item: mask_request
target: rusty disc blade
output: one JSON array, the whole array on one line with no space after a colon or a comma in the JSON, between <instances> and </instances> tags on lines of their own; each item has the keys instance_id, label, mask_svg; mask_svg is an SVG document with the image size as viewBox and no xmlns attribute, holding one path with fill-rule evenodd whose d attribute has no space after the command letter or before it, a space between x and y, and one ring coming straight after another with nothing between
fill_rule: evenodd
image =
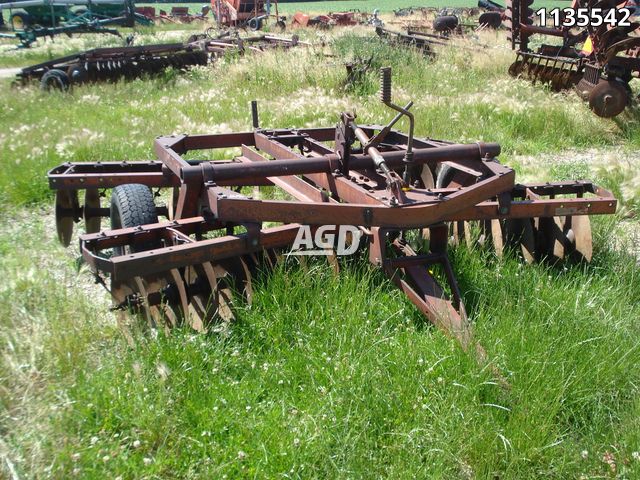
<instances>
[{"instance_id":1,"label":"rusty disc blade","mask_svg":"<svg viewBox=\"0 0 640 480\"><path fill-rule=\"evenodd\" d=\"M566 235L571 245L571 256L573 260L590 262L592 258L593 248L591 226L589 217L585 214L580 216L573 216L567 217L565 224L565 229Z\"/></svg>"},{"instance_id":2,"label":"rusty disc blade","mask_svg":"<svg viewBox=\"0 0 640 480\"><path fill-rule=\"evenodd\" d=\"M135 286L138 294L139 294L141 302L141 312L144 316L150 329L157 329L156 318L154 314L151 310L148 299L148 291L146 287L146 283L142 277L136 276L133 280Z\"/></svg>"},{"instance_id":3,"label":"rusty disc blade","mask_svg":"<svg viewBox=\"0 0 640 480\"><path fill-rule=\"evenodd\" d=\"M164 273L144 278L146 284L147 294L154 294L155 300L151 303L147 297L147 302L150 303L150 310L155 320L157 325L164 325L167 332L172 328L179 326L182 322L182 318L179 311L169 298L164 295L170 283L171 277L166 271Z\"/></svg>"},{"instance_id":4,"label":"rusty disc blade","mask_svg":"<svg viewBox=\"0 0 640 480\"><path fill-rule=\"evenodd\" d=\"M129 297L135 293L135 288L131 287L128 282L112 282L111 285L110 292L112 296L114 304L117 307L123 305Z\"/></svg>"},{"instance_id":5,"label":"rusty disc blade","mask_svg":"<svg viewBox=\"0 0 640 480\"><path fill-rule=\"evenodd\" d=\"M218 290L217 297L217 314L224 322L229 323L235 321L235 315L232 309L232 294L230 288L222 288Z\"/></svg>"},{"instance_id":6,"label":"rusty disc blade","mask_svg":"<svg viewBox=\"0 0 640 480\"><path fill-rule=\"evenodd\" d=\"M100 231L102 218L98 215L94 215L92 211L100 208L100 195L98 189L88 189L85 191L83 215L85 222L85 229L86 233L96 233Z\"/></svg>"},{"instance_id":7,"label":"rusty disc blade","mask_svg":"<svg viewBox=\"0 0 640 480\"><path fill-rule=\"evenodd\" d=\"M186 287L184 280L178 269L171 269L169 272L169 276L173 285L176 289L178 296L178 304L181 309L181 312L184 318L186 318L189 310L189 305Z\"/></svg>"},{"instance_id":8,"label":"rusty disc blade","mask_svg":"<svg viewBox=\"0 0 640 480\"><path fill-rule=\"evenodd\" d=\"M264 249L264 260L265 260L264 264L271 270L275 270L278 263L281 259L281 257L275 249Z\"/></svg>"},{"instance_id":9,"label":"rusty disc blade","mask_svg":"<svg viewBox=\"0 0 640 480\"><path fill-rule=\"evenodd\" d=\"M188 286L189 305L188 314L188 322L191 327L200 332L205 332L214 319L217 309L217 304L216 300L218 287L218 281L213 266L208 262L188 267L185 271L184 277Z\"/></svg>"},{"instance_id":10,"label":"rusty disc blade","mask_svg":"<svg viewBox=\"0 0 640 480\"><path fill-rule=\"evenodd\" d=\"M509 66L508 72L511 76L516 77L520 75L523 69L523 62L519 60L518 60L513 63Z\"/></svg>"},{"instance_id":11,"label":"rusty disc blade","mask_svg":"<svg viewBox=\"0 0 640 480\"><path fill-rule=\"evenodd\" d=\"M232 308L233 298L232 290L231 286L233 283L230 272L225 269L222 265L216 263L213 267L217 281L217 286L215 294L215 297L217 309L216 314L225 322L231 322L235 320L235 315Z\"/></svg>"},{"instance_id":12,"label":"rusty disc blade","mask_svg":"<svg viewBox=\"0 0 640 480\"><path fill-rule=\"evenodd\" d=\"M245 297L246 301L250 304L252 300L253 293L252 280L252 276L247 264L242 257L229 258L218 263L229 274L225 277L232 280L228 286Z\"/></svg>"},{"instance_id":13,"label":"rusty disc blade","mask_svg":"<svg viewBox=\"0 0 640 480\"><path fill-rule=\"evenodd\" d=\"M605 118L611 118L617 116L625 109L629 102L629 95L626 88L621 82L615 81L602 81L593 88L589 94L589 105L596 115Z\"/></svg>"},{"instance_id":14,"label":"rusty disc blade","mask_svg":"<svg viewBox=\"0 0 640 480\"><path fill-rule=\"evenodd\" d=\"M167 201L167 205L168 217L169 220L175 220L175 216L176 210L178 204L179 190L176 186L171 191L171 192Z\"/></svg>"},{"instance_id":15,"label":"rusty disc blade","mask_svg":"<svg viewBox=\"0 0 640 480\"><path fill-rule=\"evenodd\" d=\"M71 240L73 233L73 226L76 214L79 208L78 199L78 195L76 190L57 190L55 200L55 214L57 234L60 243L65 247L70 245Z\"/></svg>"},{"instance_id":16,"label":"rusty disc blade","mask_svg":"<svg viewBox=\"0 0 640 480\"><path fill-rule=\"evenodd\" d=\"M335 252L336 251L331 251L333 252L327 255L327 260L335 275L338 275L340 272L340 266L338 257Z\"/></svg>"},{"instance_id":17,"label":"rusty disc blade","mask_svg":"<svg viewBox=\"0 0 640 480\"><path fill-rule=\"evenodd\" d=\"M492 219L490 223L491 242L495 253L498 258L502 258L504 254L506 242L506 237L504 229L504 221L497 219Z\"/></svg>"},{"instance_id":18,"label":"rusty disc blade","mask_svg":"<svg viewBox=\"0 0 640 480\"><path fill-rule=\"evenodd\" d=\"M181 315L169 298L165 297L165 292L172 279L168 272L145 277L139 276L116 285L112 284L111 292L117 306L125 303L132 303L127 309L132 313L142 315L148 327L154 329L164 327L167 334L172 327L178 326L181 322Z\"/></svg>"},{"instance_id":19,"label":"rusty disc blade","mask_svg":"<svg viewBox=\"0 0 640 480\"><path fill-rule=\"evenodd\" d=\"M420 178L425 189L431 189L435 188L435 180L433 174L430 167L425 164L422 168Z\"/></svg>"},{"instance_id":20,"label":"rusty disc blade","mask_svg":"<svg viewBox=\"0 0 640 480\"><path fill-rule=\"evenodd\" d=\"M545 259L551 263L555 263L563 259L565 255L565 247L567 240L564 231L564 217L540 217L538 224L538 231L536 251L540 259Z\"/></svg>"},{"instance_id":21,"label":"rusty disc blade","mask_svg":"<svg viewBox=\"0 0 640 480\"><path fill-rule=\"evenodd\" d=\"M534 221L530 218L521 218L519 219L509 219L505 220L505 224L506 244L515 250L519 251L526 263L532 263L535 259L535 236Z\"/></svg>"}]
</instances>

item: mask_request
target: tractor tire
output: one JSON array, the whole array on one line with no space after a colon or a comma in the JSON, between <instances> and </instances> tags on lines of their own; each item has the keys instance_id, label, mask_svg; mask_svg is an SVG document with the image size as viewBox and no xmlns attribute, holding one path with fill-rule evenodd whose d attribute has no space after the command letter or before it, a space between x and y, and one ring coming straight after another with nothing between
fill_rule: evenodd
<instances>
[{"instance_id":1,"label":"tractor tire","mask_svg":"<svg viewBox=\"0 0 640 480\"><path fill-rule=\"evenodd\" d=\"M13 12L11 16L11 23L13 30L23 30L31 25L31 16L27 12L22 10L18 10Z\"/></svg>"},{"instance_id":2,"label":"tractor tire","mask_svg":"<svg viewBox=\"0 0 640 480\"><path fill-rule=\"evenodd\" d=\"M485 25L488 29L497 29L501 26L502 22L501 16L500 12L484 12L479 16L478 23L481 26Z\"/></svg>"},{"instance_id":3,"label":"tractor tire","mask_svg":"<svg viewBox=\"0 0 640 480\"><path fill-rule=\"evenodd\" d=\"M154 200L154 196L150 188L145 185L139 184L124 184L116 187L112 190L110 208L111 229L131 228L143 225L158 223L158 216ZM123 248L114 248L114 254L119 255L149 250L159 247L159 242L148 242L130 247L126 253Z\"/></svg>"},{"instance_id":4,"label":"tractor tire","mask_svg":"<svg viewBox=\"0 0 640 480\"><path fill-rule=\"evenodd\" d=\"M433 27L434 31L441 33L454 31L459 25L459 20L457 16L453 15L444 15L435 18L433 22Z\"/></svg>"},{"instance_id":5,"label":"tractor tire","mask_svg":"<svg viewBox=\"0 0 640 480\"><path fill-rule=\"evenodd\" d=\"M69 66L66 73L71 84L75 85L80 84L87 82L88 78L88 72L82 64L76 64Z\"/></svg>"},{"instance_id":6,"label":"tractor tire","mask_svg":"<svg viewBox=\"0 0 640 480\"><path fill-rule=\"evenodd\" d=\"M249 20L248 25L249 28L254 31L259 31L262 27L262 19L258 18L253 18Z\"/></svg>"},{"instance_id":7,"label":"tractor tire","mask_svg":"<svg viewBox=\"0 0 640 480\"><path fill-rule=\"evenodd\" d=\"M440 164L436 170L436 189L446 188L453 179L453 178L458 171L449 165L445 164Z\"/></svg>"},{"instance_id":8,"label":"tractor tire","mask_svg":"<svg viewBox=\"0 0 640 480\"><path fill-rule=\"evenodd\" d=\"M40 82L41 90L44 91L58 90L63 92L68 90L70 85L69 77L64 71L56 69L51 69L45 73L42 77Z\"/></svg>"}]
</instances>

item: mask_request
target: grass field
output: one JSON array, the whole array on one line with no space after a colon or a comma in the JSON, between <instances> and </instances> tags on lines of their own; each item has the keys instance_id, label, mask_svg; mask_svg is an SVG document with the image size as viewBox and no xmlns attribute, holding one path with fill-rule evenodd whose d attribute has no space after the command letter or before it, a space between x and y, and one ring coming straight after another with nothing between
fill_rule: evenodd
<instances>
[{"instance_id":1,"label":"grass field","mask_svg":"<svg viewBox=\"0 0 640 480\"><path fill-rule=\"evenodd\" d=\"M640 275L637 220L640 209L640 111L631 108L615 121L596 118L573 93L556 94L505 74L513 55L499 34L487 33L463 45L484 45L471 51L444 47L435 60L363 39L364 28L347 32L303 32L307 40L329 39L329 46L243 58L230 57L186 74L169 72L160 78L78 87L68 94L45 95L35 86L13 91L5 79L1 85L0 150L0 340L0 478L441 478L445 479L640 478ZM382 123L393 115L376 100L377 79L374 71L355 89L344 91L344 60L373 54L375 66L390 65L394 70L394 97L398 103L414 100L418 135L464 142L497 141L503 145L502 161L516 168L522 181L591 177L616 192L622 204L618 216L593 219L595 259L590 265L531 266L478 249L456 248L452 255L469 314L494 366L509 380L510 389L499 387L490 368L482 368L453 341L426 323L404 296L363 259L347 262L337 276L322 262L312 262L304 269L290 262L259 281L252 306L242 305L228 336L175 331L169 337L136 333L133 348L118 329L105 291L93 283L87 268L77 261L77 242L65 250L57 244L46 170L65 161L153 158L152 139L159 134L227 132L250 129L249 101L258 99L263 125L273 127L333 125L342 110L355 109L361 122Z\"/></svg>"}]
</instances>

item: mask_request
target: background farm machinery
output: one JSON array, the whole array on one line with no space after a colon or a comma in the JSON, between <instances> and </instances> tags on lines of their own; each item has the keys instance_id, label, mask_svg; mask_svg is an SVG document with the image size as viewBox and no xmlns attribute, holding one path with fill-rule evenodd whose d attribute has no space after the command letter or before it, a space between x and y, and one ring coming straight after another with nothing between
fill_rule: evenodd
<instances>
[{"instance_id":1,"label":"background farm machinery","mask_svg":"<svg viewBox=\"0 0 640 480\"><path fill-rule=\"evenodd\" d=\"M203 6L199 14L190 14L189 7L179 6L172 6L170 11L168 12L162 9L157 12L155 7L149 6L135 7L136 13L145 17L151 21L162 23L191 23L195 21L207 21L210 10L210 6Z\"/></svg>"},{"instance_id":2,"label":"background farm machinery","mask_svg":"<svg viewBox=\"0 0 640 480\"><path fill-rule=\"evenodd\" d=\"M231 320L234 316L235 294L251 300L255 272L273 265L294 243L303 225L316 232L338 225L356 226L362 234L350 238L431 321L483 358L482 348L475 344L447 249L450 239L472 242L482 238L500 253L510 247L528 261L572 257L589 260L591 256L589 215L614 213L617 203L610 193L587 181L521 185L515 183L515 171L497 162L501 147L494 143L459 144L415 137L411 102L403 107L392 104L389 68L381 73L381 101L397 114L386 126L359 125L354 115L343 113L336 127L274 130L261 128L255 101L252 106L254 130L241 133L158 137L154 144L158 161L66 163L49 171L49 186L56 191L56 221L59 239L65 246L71 242L74 222L85 221L85 233L79 238L82 256L113 297L115 311L138 313L154 328L188 325L199 331L217 329L215 319ZM205 150L236 148L238 156L221 162L203 159ZM328 239L322 249L335 266L334 245ZM410 122L407 135L393 128L402 117ZM110 207L103 206L101 200L110 189ZM110 229L102 230L102 219L110 218ZM163 190L167 200L159 202Z\"/></svg>"},{"instance_id":3,"label":"background farm machinery","mask_svg":"<svg viewBox=\"0 0 640 480\"><path fill-rule=\"evenodd\" d=\"M425 22L430 21L429 28L440 33L450 33L454 31L461 34L464 29L496 29L501 26L504 13L504 7L490 0L478 0L478 8L447 8L425 7L412 7L393 10L396 17L403 18L402 23L409 27L415 28L419 26L425 27ZM417 20L405 17L414 17L417 15L421 18Z\"/></svg>"},{"instance_id":4,"label":"background farm machinery","mask_svg":"<svg viewBox=\"0 0 640 480\"><path fill-rule=\"evenodd\" d=\"M206 65L208 61L206 52L195 46L175 43L141 46L136 46L105 48L94 49L45 62L24 68L17 74L17 83L24 85L35 80L40 81L42 90L67 90L70 86L91 82L111 81L119 79L131 79L146 75L158 74L169 67L181 69L197 65Z\"/></svg>"},{"instance_id":5,"label":"background farm machinery","mask_svg":"<svg viewBox=\"0 0 640 480\"><path fill-rule=\"evenodd\" d=\"M631 103L633 95L630 85L631 80L640 76L640 19L632 17L629 26L615 26L605 23L597 27L590 24L583 28L553 27L534 25L533 0L507 0L506 22L512 47L517 50L517 56L509 71L512 76L524 75L532 80L548 84L556 91L575 87L581 97L588 101L592 110L601 117L613 117L619 114ZM618 2L595 2L584 0L574 0L572 7L590 12L594 9L600 9L601 15L605 16L610 12L614 12L616 18L621 19ZM542 44L535 48L532 39L535 34L558 38L558 42L554 45Z\"/></svg>"},{"instance_id":6,"label":"background farm machinery","mask_svg":"<svg viewBox=\"0 0 640 480\"><path fill-rule=\"evenodd\" d=\"M273 6L276 23L280 28L284 28L286 17L281 17L278 12L278 0L211 0L211 6L214 18L219 26L232 27L247 27L253 30L260 30L272 15L272 6Z\"/></svg>"},{"instance_id":7,"label":"background farm machinery","mask_svg":"<svg viewBox=\"0 0 640 480\"><path fill-rule=\"evenodd\" d=\"M436 44L444 42L451 36L473 36L476 32L488 29L497 29L501 27L503 14L498 11L493 10L480 13L480 9L438 8L425 7L420 9L410 9L413 14L409 13L403 14L402 11L395 13L398 18L387 23L392 27L385 33L396 37L396 44L411 44L422 45L429 42ZM493 9L500 7L496 4L485 4ZM399 32L395 25L400 25L403 31ZM416 17L415 12L421 14Z\"/></svg>"},{"instance_id":8,"label":"background farm machinery","mask_svg":"<svg viewBox=\"0 0 640 480\"><path fill-rule=\"evenodd\" d=\"M24 49L28 47L39 38L48 37L52 38L57 35L64 34L69 35L83 33L102 33L120 35L118 31L107 27L120 26L132 27L136 24L148 25L152 22L144 16L135 12L134 5L131 0L27 0L25 1L4 3L0 5L1 12L8 12L10 26L13 31L9 33L0 33L1 38L16 38Z\"/></svg>"},{"instance_id":9,"label":"background farm machinery","mask_svg":"<svg viewBox=\"0 0 640 480\"><path fill-rule=\"evenodd\" d=\"M129 12L133 12L133 3L127 0L30 0L0 3L0 7L3 11L3 16L7 16L9 26L14 30L24 30L30 27L54 27L73 22L79 19L100 20L123 17Z\"/></svg>"},{"instance_id":10,"label":"background farm machinery","mask_svg":"<svg viewBox=\"0 0 640 480\"><path fill-rule=\"evenodd\" d=\"M423 32L416 30L408 29L406 33L391 30L381 27L376 27L376 33L378 37L386 41L392 45L414 48L427 56L432 56L434 53L432 49L432 45L445 45L449 37Z\"/></svg>"},{"instance_id":11,"label":"background farm machinery","mask_svg":"<svg viewBox=\"0 0 640 480\"><path fill-rule=\"evenodd\" d=\"M308 44L299 41L297 37L287 38L268 35L256 35L249 37L232 36L226 31L227 38L219 37L211 38L205 34L193 36L185 43L162 44L105 48L94 49L52 60L24 68L17 75L16 83L25 85L33 81L39 81L43 90L66 90L73 85L86 83L138 78L144 75L155 75L170 67L181 70L199 65L206 65L215 58L230 52L241 54L248 52L259 52L275 48L285 49Z\"/></svg>"},{"instance_id":12,"label":"background farm machinery","mask_svg":"<svg viewBox=\"0 0 640 480\"><path fill-rule=\"evenodd\" d=\"M341 27L348 26L365 25L382 26L383 22L379 17L379 12L376 8L371 15L360 10L354 9L353 10L338 12L330 12L326 14L312 16L305 13L299 12L293 15L292 22L292 27L315 27L323 29L327 29L336 26Z\"/></svg>"}]
</instances>

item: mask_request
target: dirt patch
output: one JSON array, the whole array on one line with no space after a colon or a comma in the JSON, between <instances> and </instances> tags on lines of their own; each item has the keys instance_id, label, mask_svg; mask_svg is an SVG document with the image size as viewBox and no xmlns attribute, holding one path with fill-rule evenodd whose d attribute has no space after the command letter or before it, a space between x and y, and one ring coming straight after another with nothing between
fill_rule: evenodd
<instances>
[{"instance_id":1,"label":"dirt patch","mask_svg":"<svg viewBox=\"0 0 640 480\"><path fill-rule=\"evenodd\" d=\"M10 78L14 77L17 73L19 73L21 69L19 68L0 68L0 78Z\"/></svg>"}]
</instances>

